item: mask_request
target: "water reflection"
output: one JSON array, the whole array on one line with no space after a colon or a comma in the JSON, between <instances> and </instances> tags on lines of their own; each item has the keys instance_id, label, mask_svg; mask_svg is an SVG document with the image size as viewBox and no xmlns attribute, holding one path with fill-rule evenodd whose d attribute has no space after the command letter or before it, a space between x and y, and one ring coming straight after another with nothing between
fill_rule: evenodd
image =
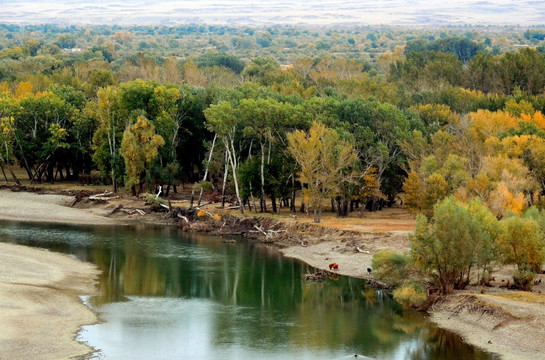
<instances>
[{"instance_id":1,"label":"water reflection","mask_svg":"<svg viewBox=\"0 0 545 360\"><path fill-rule=\"evenodd\" d=\"M305 283L300 275L313 270L304 264L284 258L273 249L248 243L229 244L216 237L189 236L174 229L128 228L81 228L53 226L34 226L3 222L0 226L0 240L41 247L73 254L82 260L94 262L102 271L99 280L100 295L84 299L106 322L85 328L78 338L101 350L95 357L102 359L201 359L220 357L224 359L339 359L355 353L378 359L491 359L495 358L462 342L459 337L431 325L421 313L403 311L388 295L365 287L362 281L344 277L319 283Z\"/></svg>"}]
</instances>

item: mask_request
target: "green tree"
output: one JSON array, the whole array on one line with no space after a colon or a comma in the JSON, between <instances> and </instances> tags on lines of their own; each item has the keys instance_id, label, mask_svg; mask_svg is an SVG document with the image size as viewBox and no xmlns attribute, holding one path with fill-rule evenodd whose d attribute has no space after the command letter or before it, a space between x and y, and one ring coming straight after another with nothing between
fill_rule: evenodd
<instances>
[{"instance_id":1,"label":"green tree","mask_svg":"<svg viewBox=\"0 0 545 360\"><path fill-rule=\"evenodd\" d=\"M207 109L204 112L207 122L207 128L218 135L224 145L228 161L231 167L236 194L241 214L244 214L244 209L240 192L237 172L239 167L239 162L235 145L238 128L240 127L240 119L236 116L236 112L229 102L224 101L216 105L212 105Z\"/></svg>"},{"instance_id":2,"label":"green tree","mask_svg":"<svg viewBox=\"0 0 545 360\"><path fill-rule=\"evenodd\" d=\"M410 236L411 248L411 255L417 267L433 279L442 293L450 293L454 288L463 288L468 284L471 268L478 264L490 263L491 259L488 255L491 253L496 234L495 229L497 225L495 217L478 201L466 204L451 196L439 202L435 207L431 220L422 215L418 215L415 233Z\"/></svg>"},{"instance_id":3,"label":"green tree","mask_svg":"<svg viewBox=\"0 0 545 360\"><path fill-rule=\"evenodd\" d=\"M126 128L127 115L121 110L119 91L117 88L109 86L108 87L99 89L97 93L97 102L89 103L86 111L98 121L98 127L93 137L93 146L95 151L93 157L95 163L104 175L109 173L111 180L114 192L117 192L119 182L122 182L123 164L119 151L124 129Z\"/></svg>"}]
</instances>

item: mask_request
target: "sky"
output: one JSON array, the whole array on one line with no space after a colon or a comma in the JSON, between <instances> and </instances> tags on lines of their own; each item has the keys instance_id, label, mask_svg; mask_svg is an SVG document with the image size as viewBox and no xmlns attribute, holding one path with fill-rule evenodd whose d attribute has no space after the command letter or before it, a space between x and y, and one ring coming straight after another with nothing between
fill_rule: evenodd
<instances>
[{"instance_id":1,"label":"sky","mask_svg":"<svg viewBox=\"0 0 545 360\"><path fill-rule=\"evenodd\" d=\"M0 0L0 22L13 23L105 24L109 25L154 24L174 25L178 24L197 23L232 25L265 25L280 24L303 25L333 25L337 24L358 25L459 25L465 24L518 25L545 25L545 0L408 0L349 0L343 1L321 0L185 0L178 1L138 0L101 0L97 1L83 0L52 0L48 1L14 0Z\"/></svg>"}]
</instances>

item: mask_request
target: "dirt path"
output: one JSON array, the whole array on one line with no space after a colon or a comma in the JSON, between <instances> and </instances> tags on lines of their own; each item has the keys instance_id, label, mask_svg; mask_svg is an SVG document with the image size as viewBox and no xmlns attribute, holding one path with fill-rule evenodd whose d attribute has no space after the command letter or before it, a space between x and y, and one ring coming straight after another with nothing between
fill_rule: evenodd
<instances>
[{"instance_id":1,"label":"dirt path","mask_svg":"<svg viewBox=\"0 0 545 360\"><path fill-rule=\"evenodd\" d=\"M89 354L92 349L75 341L76 334L82 325L95 323L98 318L80 300L78 295L91 294L95 291L93 280L99 272L93 265L81 262L68 256L37 249L10 244L0 243L0 359L20 360L35 359L68 359Z\"/></svg>"}]
</instances>

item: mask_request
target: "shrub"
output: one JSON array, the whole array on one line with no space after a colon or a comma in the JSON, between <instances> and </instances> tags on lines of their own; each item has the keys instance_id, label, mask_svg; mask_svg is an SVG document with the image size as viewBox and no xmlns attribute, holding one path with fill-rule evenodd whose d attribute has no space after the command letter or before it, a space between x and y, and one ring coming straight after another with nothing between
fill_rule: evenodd
<instances>
[{"instance_id":1,"label":"shrub","mask_svg":"<svg viewBox=\"0 0 545 360\"><path fill-rule=\"evenodd\" d=\"M545 245L542 230L538 223L532 218L531 214L525 214L529 215L523 218L516 216L512 216L500 222L502 231L498 241L498 245L501 259L504 264L516 264L517 270L513 277L514 281L514 286L522 290L531 290L535 274L539 271L545 260Z\"/></svg>"},{"instance_id":2,"label":"shrub","mask_svg":"<svg viewBox=\"0 0 545 360\"><path fill-rule=\"evenodd\" d=\"M388 250L381 250L373 255L373 259L372 266L377 278L395 286L398 286L403 283L407 276L407 260L405 256L401 254Z\"/></svg>"},{"instance_id":3,"label":"shrub","mask_svg":"<svg viewBox=\"0 0 545 360\"><path fill-rule=\"evenodd\" d=\"M502 231L498 240L498 244L502 261L505 264L515 264L521 270L526 267L535 272L539 271L545 259L545 245L543 235L540 227L536 221L530 218L521 218L516 215L500 221Z\"/></svg>"},{"instance_id":4,"label":"shrub","mask_svg":"<svg viewBox=\"0 0 545 360\"><path fill-rule=\"evenodd\" d=\"M498 231L498 224L496 218L484 206L479 200L472 200L468 205L451 196L438 203L434 208L433 218L429 220L423 215L418 215L415 234L410 236L411 246L411 256L418 269L435 280L438 287L442 293L450 293L454 288L460 289L465 287L469 281L469 277L472 266L479 265L484 268L495 258L494 245Z\"/></svg>"},{"instance_id":5,"label":"shrub","mask_svg":"<svg viewBox=\"0 0 545 360\"><path fill-rule=\"evenodd\" d=\"M428 300L428 297L426 287L421 283L416 281L408 281L399 288L393 291L393 295L394 299L400 303L406 308L412 307L414 308L418 308L425 304Z\"/></svg>"},{"instance_id":6,"label":"shrub","mask_svg":"<svg viewBox=\"0 0 545 360\"><path fill-rule=\"evenodd\" d=\"M531 291L534 283L534 279L536 274L529 266L523 266L522 268L518 268L513 276L514 283L513 287L525 291Z\"/></svg>"},{"instance_id":7,"label":"shrub","mask_svg":"<svg viewBox=\"0 0 545 360\"><path fill-rule=\"evenodd\" d=\"M146 201L147 204L152 205L161 206L159 205L165 204L165 202L162 198L158 197L156 199L156 196L152 194L151 194L147 196Z\"/></svg>"}]
</instances>

